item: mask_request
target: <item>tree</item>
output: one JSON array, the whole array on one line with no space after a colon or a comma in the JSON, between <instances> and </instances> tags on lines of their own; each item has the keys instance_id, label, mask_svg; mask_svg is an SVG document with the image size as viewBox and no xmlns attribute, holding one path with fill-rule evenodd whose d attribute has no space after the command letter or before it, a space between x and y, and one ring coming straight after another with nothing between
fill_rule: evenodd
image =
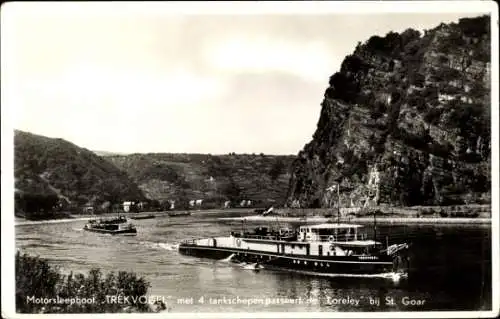
<instances>
[{"instance_id":1,"label":"tree","mask_svg":"<svg viewBox=\"0 0 500 319\"><path fill-rule=\"evenodd\" d=\"M276 160L269 171L269 175L273 181L275 180L281 175L285 172L286 166L282 160L278 158Z\"/></svg>"},{"instance_id":2,"label":"tree","mask_svg":"<svg viewBox=\"0 0 500 319\"><path fill-rule=\"evenodd\" d=\"M63 275L57 267L53 267L44 259L23 254L18 252L15 257L16 301L16 312L23 313L68 313L103 313L122 312L125 304L106 302L106 296L113 295L130 298L127 304L140 312L152 312L147 302L142 302L140 297L147 296L150 283L143 278L132 272L121 271L116 274L112 271L105 276L98 267L91 269L86 276L80 273L76 274ZM80 302L58 304L29 302L29 297L42 298L56 298L58 295L61 299L70 298L76 298L96 301L92 303Z\"/></svg>"},{"instance_id":3,"label":"tree","mask_svg":"<svg viewBox=\"0 0 500 319\"><path fill-rule=\"evenodd\" d=\"M229 183L224 186L223 189L223 193L232 201L238 199L241 193L241 188L235 183L233 179L230 179Z\"/></svg>"}]
</instances>

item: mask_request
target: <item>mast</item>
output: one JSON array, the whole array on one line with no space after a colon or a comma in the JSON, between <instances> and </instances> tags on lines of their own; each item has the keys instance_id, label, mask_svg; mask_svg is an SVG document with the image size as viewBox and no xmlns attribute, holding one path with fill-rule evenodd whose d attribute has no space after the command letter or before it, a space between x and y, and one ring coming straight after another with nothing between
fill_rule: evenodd
<instances>
[{"instance_id":1,"label":"mast","mask_svg":"<svg viewBox=\"0 0 500 319\"><path fill-rule=\"evenodd\" d=\"M338 182L337 184L337 198L338 196L337 203L337 223L340 224L340 191L339 193L340 186Z\"/></svg>"},{"instance_id":2,"label":"mast","mask_svg":"<svg viewBox=\"0 0 500 319\"><path fill-rule=\"evenodd\" d=\"M280 229L281 227L279 222L278 215L276 215L277 232L278 239L280 239Z\"/></svg>"}]
</instances>

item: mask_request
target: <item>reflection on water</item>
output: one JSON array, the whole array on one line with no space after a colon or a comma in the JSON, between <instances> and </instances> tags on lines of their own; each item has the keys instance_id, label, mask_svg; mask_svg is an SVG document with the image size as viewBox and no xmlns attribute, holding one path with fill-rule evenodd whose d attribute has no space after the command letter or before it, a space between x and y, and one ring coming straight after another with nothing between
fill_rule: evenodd
<instances>
[{"instance_id":1,"label":"reflection on water","mask_svg":"<svg viewBox=\"0 0 500 319\"><path fill-rule=\"evenodd\" d=\"M63 223L30 224L16 227L16 244L22 251L47 258L64 272L86 272L93 267L101 267L105 272L121 270L134 271L146 277L152 283L151 294L164 296L174 311L184 312L269 311L367 311L486 310L491 309L491 252L490 227L428 226L387 226L377 225L377 239L385 243L387 235L389 244L405 241L410 244L410 267L408 277L397 281L381 278L356 278L312 276L298 273L267 269L252 269L251 265L241 265L223 260L219 261L180 255L176 249L176 244L185 238L226 235L229 231L243 227L240 221L217 220L222 214L206 214L172 218L168 217L134 221L138 229L137 236L112 236L81 231L84 221L79 220ZM373 236L373 231L368 228L368 236ZM248 221L245 227L254 227Z\"/></svg>"}]
</instances>

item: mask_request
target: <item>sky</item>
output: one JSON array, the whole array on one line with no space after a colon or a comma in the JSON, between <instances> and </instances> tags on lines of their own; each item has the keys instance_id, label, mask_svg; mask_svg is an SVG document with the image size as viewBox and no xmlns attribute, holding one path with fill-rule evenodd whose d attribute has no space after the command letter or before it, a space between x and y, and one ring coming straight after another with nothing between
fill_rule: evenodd
<instances>
[{"instance_id":1,"label":"sky","mask_svg":"<svg viewBox=\"0 0 500 319\"><path fill-rule=\"evenodd\" d=\"M477 16L481 13L460 12L438 13L394 13L323 10L319 13L310 10L283 12L283 4L274 9L262 12L219 10L214 5L208 14L199 10L150 8L147 4L126 9L83 2L64 6L53 3L42 6L27 2L2 7L2 95L6 94L6 103L2 102L2 117L7 109L13 128L51 137L63 138L87 149L123 153L147 153L152 152L225 154L230 153L297 154L312 138L320 113L320 105L330 76L338 70L345 56L352 53L358 41L364 42L372 35L384 35L390 31L401 32L410 27L421 31L468 16Z\"/></svg>"}]
</instances>

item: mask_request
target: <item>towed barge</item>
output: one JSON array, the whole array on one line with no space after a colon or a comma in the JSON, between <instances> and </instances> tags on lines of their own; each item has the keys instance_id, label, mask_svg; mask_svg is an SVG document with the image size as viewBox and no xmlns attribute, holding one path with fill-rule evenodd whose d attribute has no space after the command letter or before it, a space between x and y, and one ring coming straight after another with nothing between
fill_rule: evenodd
<instances>
[{"instance_id":1,"label":"towed barge","mask_svg":"<svg viewBox=\"0 0 500 319\"><path fill-rule=\"evenodd\" d=\"M150 214L146 215L136 216L129 217L132 219L137 220L149 219L153 219L156 218L156 215Z\"/></svg>"},{"instance_id":2,"label":"towed barge","mask_svg":"<svg viewBox=\"0 0 500 319\"><path fill-rule=\"evenodd\" d=\"M92 232L109 234L116 235L133 235L137 234L137 228L132 224L127 222L127 218L120 216L116 218L106 219L101 218L99 219L90 219L87 223L83 228L86 231Z\"/></svg>"},{"instance_id":3,"label":"towed barge","mask_svg":"<svg viewBox=\"0 0 500 319\"><path fill-rule=\"evenodd\" d=\"M187 240L179 244L179 253L187 255L217 259L223 259L228 258L235 262L255 263L265 268L280 268L326 274L351 275L373 275L393 273L407 275L408 259L405 253L409 247L406 243L383 246L380 242L370 239L361 231L364 226L355 224L327 223L315 225L303 225L294 230L286 228L275 231L270 231L265 227L258 227L252 232L231 232L230 236Z\"/></svg>"}]
</instances>

